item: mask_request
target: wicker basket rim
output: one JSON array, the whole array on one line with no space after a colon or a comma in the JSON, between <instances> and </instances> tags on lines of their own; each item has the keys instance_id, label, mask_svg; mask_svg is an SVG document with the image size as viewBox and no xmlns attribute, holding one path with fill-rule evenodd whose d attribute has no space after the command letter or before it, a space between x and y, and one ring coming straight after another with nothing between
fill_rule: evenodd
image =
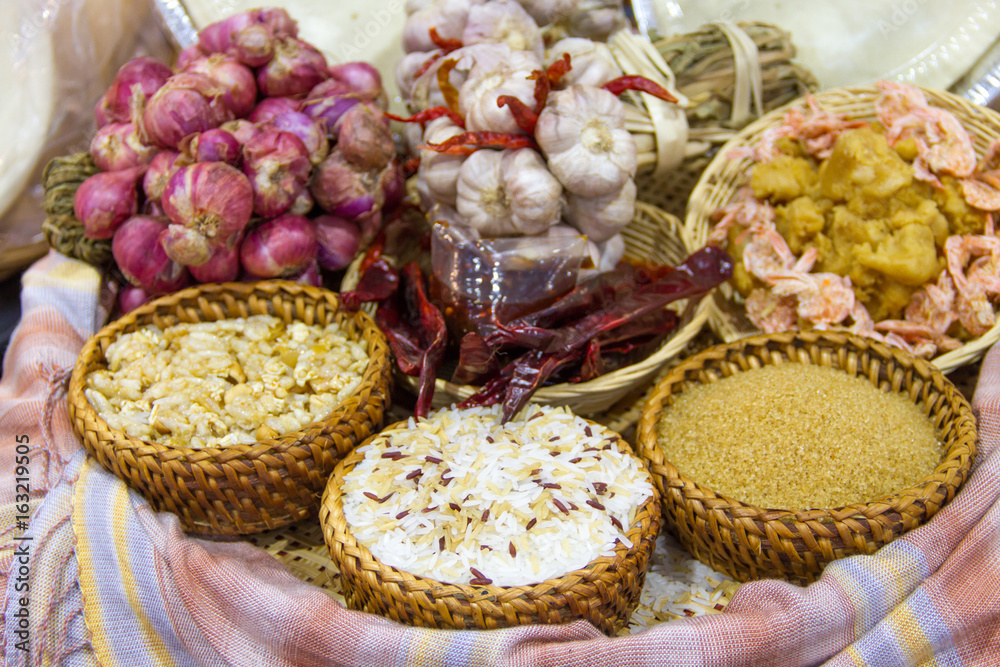
<instances>
[{"instance_id":1,"label":"wicker basket rim","mask_svg":"<svg viewBox=\"0 0 1000 667\"><path fill-rule=\"evenodd\" d=\"M529 584L514 586L479 585L446 583L385 564L365 546L357 542L343 512L341 499L342 493L335 483L338 478L350 471L363 456L358 450L383 432L405 425L407 421L398 421L383 428L382 432L374 434L339 462L330 477L321 502L321 519L326 529L332 520L338 520L345 525L346 545L356 550L366 558L377 564L381 570L396 572L405 580L435 583L443 591L454 591L447 594L466 596L471 602L485 590L492 595L509 597L512 593L525 594L537 588L550 587L557 583L578 575L582 580L594 565L622 562L631 555L640 551L643 536L653 525L645 526L641 518L651 512L658 514L660 499L652 474L643 457L638 455L624 439L620 438L618 442L649 476L653 492L637 509L635 522L625 534L632 543L632 547L627 547L619 540L616 545L614 557L602 556L588 562L586 566L565 573L561 576ZM323 514L337 512L333 519ZM594 422L587 420L590 424L599 425Z\"/></svg>"},{"instance_id":2,"label":"wicker basket rim","mask_svg":"<svg viewBox=\"0 0 1000 667\"><path fill-rule=\"evenodd\" d=\"M92 364L81 365L92 353L104 357L96 349L101 338L113 333L117 336L130 325L163 309L197 297L222 303L225 295L256 292L264 285L276 296L295 297L298 293L317 302L324 301L332 305L334 310L339 310L340 302L336 293L329 290L286 280L275 279L253 283L209 283L191 286L159 297L136 308L120 318L105 325L86 342L79 355L70 380L68 396L80 413L95 420L114 436L113 442L127 445L129 449L155 455L170 453L175 459L190 461L208 459L229 460L244 457L252 459L283 452L299 443L310 431L341 419L348 414L348 399L338 404L330 414L299 429L282 434L276 438L247 444L237 443L223 447L202 447L170 446L133 437L123 431L110 427L84 396L83 389L87 373L91 370ZM383 335L369 315L360 310L352 314L360 319L362 333L366 338ZM387 358L370 357L362 378L376 374L380 364L390 363Z\"/></svg>"},{"instance_id":3,"label":"wicker basket rim","mask_svg":"<svg viewBox=\"0 0 1000 667\"><path fill-rule=\"evenodd\" d=\"M711 202L710 192L721 186L740 186L734 178L746 179L746 165L752 161L746 158L731 161L726 157L733 149L756 145L762 132L782 120L789 109L806 105L810 97L824 109L843 113L850 108L866 107L864 113L848 114L857 118L875 118L872 100L879 94L878 88L873 85L830 88L807 96L802 96L760 117L724 143L702 173L691 194L683 226L685 234L692 238L705 240L711 228L710 217L716 206L708 210ZM931 104L959 114L961 121L987 121L993 128L991 139L1000 139L1000 113L989 108L977 105L960 96L945 90L917 85ZM946 373L979 359L995 343L1000 340L1000 318L997 324L983 335L966 343L962 347L936 356L929 361ZM708 323L723 339L729 342L744 334L735 330L727 313L713 302Z\"/></svg>"},{"instance_id":4,"label":"wicker basket rim","mask_svg":"<svg viewBox=\"0 0 1000 667\"><path fill-rule=\"evenodd\" d=\"M951 388L949 405L958 409L957 421L967 423L972 432L977 432L971 408L964 396L955 388L942 371L929 362L875 340L851 334L819 331L804 331L747 336L731 342L718 344L693 355L669 371L655 386L643 410L639 425L639 434L658 423L663 400L670 392L666 390L675 384L688 371L704 368L706 361L715 361L720 352L765 346L770 343L782 344L786 347L801 342L814 347L824 348L820 341L834 342L844 339L846 345L859 349L871 348L883 359L909 362L923 376L937 379ZM881 498L834 508L810 508L799 510L760 507L716 492L707 486L682 474L663 454L666 476L680 481L699 492L702 498L722 498L730 504L728 511L738 512L741 519L749 518L766 522L800 518L806 515L809 522L828 518L838 523L848 516L846 512L852 509L858 514L864 514L863 509L892 504L893 499L910 496L927 498L926 488L938 485L940 471L951 468L948 463L960 458L968 451L969 466L976 453L975 436L969 444L950 442L941 462L930 472L913 485ZM639 442L639 450L643 453L650 447L662 448L658 439L653 443ZM796 360L785 359L783 363L800 363Z\"/></svg>"}]
</instances>

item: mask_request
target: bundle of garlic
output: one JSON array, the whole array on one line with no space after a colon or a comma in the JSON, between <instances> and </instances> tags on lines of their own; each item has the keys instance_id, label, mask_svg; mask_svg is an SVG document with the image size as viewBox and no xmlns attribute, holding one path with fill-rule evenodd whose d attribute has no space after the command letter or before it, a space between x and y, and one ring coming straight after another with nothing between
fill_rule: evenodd
<instances>
[{"instance_id":1,"label":"bundle of garlic","mask_svg":"<svg viewBox=\"0 0 1000 667\"><path fill-rule=\"evenodd\" d=\"M590 240L596 266L602 263L602 250L622 245L611 241L633 217L640 152L628 127L628 106L618 96L627 90L638 90L668 102L677 102L666 88L642 76L625 76L605 43L571 35L545 46L552 29L566 35L570 9L579 13L582 3L499 0L433 0L428 3L413 2L402 39L407 53L397 66L397 82L414 116L400 120L409 122L407 139L420 159L416 185L425 209L435 208L435 215L470 227L483 237L549 234L570 226Z\"/></svg>"}]
</instances>

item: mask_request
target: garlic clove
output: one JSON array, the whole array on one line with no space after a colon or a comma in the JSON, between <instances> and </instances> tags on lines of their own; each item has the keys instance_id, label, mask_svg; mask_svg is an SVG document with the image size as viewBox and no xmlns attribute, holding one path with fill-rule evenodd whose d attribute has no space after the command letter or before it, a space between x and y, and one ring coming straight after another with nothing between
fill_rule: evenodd
<instances>
[{"instance_id":1,"label":"garlic clove","mask_svg":"<svg viewBox=\"0 0 1000 667\"><path fill-rule=\"evenodd\" d=\"M596 197L583 197L572 194L567 195L563 216L568 223L587 236L589 240L599 243L607 241L620 232L633 219L637 190L635 182L629 178L618 191L610 194Z\"/></svg>"},{"instance_id":2,"label":"garlic clove","mask_svg":"<svg viewBox=\"0 0 1000 667\"><path fill-rule=\"evenodd\" d=\"M485 237L505 236L515 234L519 231L514 227L508 196L501 177L502 151L479 150L468 157L461 167L457 187L457 199L456 208L466 224L474 228Z\"/></svg>"},{"instance_id":3,"label":"garlic clove","mask_svg":"<svg viewBox=\"0 0 1000 667\"><path fill-rule=\"evenodd\" d=\"M472 7L469 12L467 23L462 35L462 44L469 45L483 43L504 43L514 51L530 51L541 57L544 50L543 38L538 25L522 6L513 0L493 0L493 1Z\"/></svg>"},{"instance_id":4,"label":"garlic clove","mask_svg":"<svg viewBox=\"0 0 1000 667\"><path fill-rule=\"evenodd\" d=\"M547 49L544 61L549 64L561 59L564 54L570 54L572 66L559 82L558 88L566 88L574 84L583 84L597 87L624 74L607 45L584 38L571 37L560 40Z\"/></svg>"},{"instance_id":5,"label":"garlic clove","mask_svg":"<svg viewBox=\"0 0 1000 667\"><path fill-rule=\"evenodd\" d=\"M423 185L432 201L442 203L454 207L457 201L459 172L467 157L459 155L451 155L423 149L420 152L420 165L418 169L418 179ZM423 140L424 144L438 144L464 131L445 116L427 124Z\"/></svg>"},{"instance_id":6,"label":"garlic clove","mask_svg":"<svg viewBox=\"0 0 1000 667\"><path fill-rule=\"evenodd\" d=\"M526 235L540 234L559 222L561 217L562 197L563 187L549 170L540 154L529 148L514 150L504 149L501 160L501 175L511 211L512 223L519 232Z\"/></svg>"},{"instance_id":7,"label":"garlic clove","mask_svg":"<svg viewBox=\"0 0 1000 667\"><path fill-rule=\"evenodd\" d=\"M434 0L407 16L403 31L403 48L406 53L421 51L430 51L437 48L430 36L430 28L435 28L438 35L444 39L461 39L473 3L468 0Z\"/></svg>"},{"instance_id":8,"label":"garlic clove","mask_svg":"<svg viewBox=\"0 0 1000 667\"><path fill-rule=\"evenodd\" d=\"M497 99L504 95L516 97L530 107L534 107L535 81L528 78L534 71L542 69L542 62L534 53L523 51L510 51L509 58L496 63L490 58L481 59L470 71L468 77L459 89L459 110L466 119L466 126L469 131L488 131L508 133L522 133L508 107L498 107Z\"/></svg>"},{"instance_id":9,"label":"garlic clove","mask_svg":"<svg viewBox=\"0 0 1000 667\"><path fill-rule=\"evenodd\" d=\"M583 197L596 197L616 193L627 180L635 175L638 163L638 151L633 137L625 128L625 106L616 96L600 88L577 84L550 95L548 104L539 116L535 137L546 156L550 169L568 191Z\"/></svg>"},{"instance_id":10,"label":"garlic clove","mask_svg":"<svg viewBox=\"0 0 1000 667\"><path fill-rule=\"evenodd\" d=\"M518 0L519 3L534 20L540 26L545 26L563 19L573 14L578 0Z\"/></svg>"}]
</instances>

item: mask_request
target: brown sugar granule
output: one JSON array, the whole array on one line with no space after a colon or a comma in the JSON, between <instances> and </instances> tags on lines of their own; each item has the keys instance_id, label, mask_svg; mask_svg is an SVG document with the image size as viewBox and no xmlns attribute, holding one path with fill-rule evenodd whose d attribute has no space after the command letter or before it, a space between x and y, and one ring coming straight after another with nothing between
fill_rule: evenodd
<instances>
[{"instance_id":1,"label":"brown sugar granule","mask_svg":"<svg viewBox=\"0 0 1000 667\"><path fill-rule=\"evenodd\" d=\"M720 494L760 507L788 509L829 508L875 500L910 487L934 470L945 454L934 426L919 407L901 395L882 391L866 380L830 368L794 363L788 363L751 370L711 383L695 386L678 395L673 405L664 408L660 418L658 436L666 457L683 475Z\"/></svg>"}]
</instances>

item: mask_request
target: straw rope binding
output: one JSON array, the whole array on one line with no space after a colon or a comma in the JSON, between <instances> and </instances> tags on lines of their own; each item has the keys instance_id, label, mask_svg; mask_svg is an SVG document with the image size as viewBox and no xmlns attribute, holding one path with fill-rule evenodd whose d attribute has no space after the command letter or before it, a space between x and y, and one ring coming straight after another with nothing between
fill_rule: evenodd
<instances>
[{"instance_id":1,"label":"straw rope binding","mask_svg":"<svg viewBox=\"0 0 1000 667\"><path fill-rule=\"evenodd\" d=\"M704 243L712 226L711 217L716 210L734 200L747 180L747 173L753 162L749 158L730 159L726 156L736 148L756 146L765 131L782 122L789 107L805 104L800 99L767 114L747 127L722 147L703 173L690 198L684 231L694 243ZM942 108L954 114L969 133L978 159L982 158L992 143L1000 138L1000 114L945 91L921 88L931 106ZM742 300L729 285L724 285L714 292L709 325L725 341L760 332L746 318ZM873 106L879 92L872 88L842 88L825 91L814 96L821 108L853 120L877 121ZM957 349L935 357L931 362L946 373L980 359L990 347L1000 339L1000 322L988 332Z\"/></svg>"},{"instance_id":2,"label":"straw rope binding","mask_svg":"<svg viewBox=\"0 0 1000 667\"><path fill-rule=\"evenodd\" d=\"M504 587L489 585L448 584L386 566L355 540L345 519L341 500L344 478L365 456L356 450L337 464L324 493L320 511L320 520L330 555L341 576L342 591L348 607L384 616L393 620L422 627L452 629L494 629L526 624L560 624L582 619L587 620L608 635L614 636L625 628L632 613L638 606L649 561L654 551L660 526L659 498L655 494L639 507L633 525L625 535L634 545L630 548L619 542L612 557L598 557L584 568L532 585ZM619 442L624 451L632 452L624 442ZM400 428L403 422L386 428Z\"/></svg>"},{"instance_id":3,"label":"straw rope binding","mask_svg":"<svg viewBox=\"0 0 1000 667\"><path fill-rule=\"evenodd\" d=\"M907 353L872 340L843 333L815 331L754 336L711 348L681 363L657 385L645 407L637 430L638 452L648 463L663 502L663 523L698 560L741 581L779 576L801 584L813 581L830 561L855 554L870 554L902 534L925 523L957 493L967 479L976 451L976 425L969 403L936 367ZM837 508L794 511L759 508L718 494L681 474L666 458L657 434L661 411L688 387L712 382L763 366L790 362L834 368L867 380L881 390L903 394L920 407L939 431L945 452L942 462L916 485L885 498Z\"/></svg>"},{"instance_id":4,"label":"straw rope binding","mask_svg":"<svg viewBox=\"0 0 1000 667\"><path fill-rule=\"evenodd\" d=\"M193 533L219 535L243 534L280 527L314 515L322 491L337 460L380 427L388 405L391 380L391 358L385 338L367 314L342 312L336 293L283 280L253 283L205 284L172 293L140 307L102 329L84 345L73 372L68 393L69 412L73 426L88 452L109 470L142 494L156 510L177 513L185 530ZM108 426L84 396L85 378L90 371L106 367L105 350L119 336L151 323L162 328L181 322L198 322L269 314L288 322L296 321L323 326L336 320L348 336L367 341L370 360L358 388L327 417L302 429L253 444L201 449L168 446L139 440Z\"/></svg>"}]
</instances>

